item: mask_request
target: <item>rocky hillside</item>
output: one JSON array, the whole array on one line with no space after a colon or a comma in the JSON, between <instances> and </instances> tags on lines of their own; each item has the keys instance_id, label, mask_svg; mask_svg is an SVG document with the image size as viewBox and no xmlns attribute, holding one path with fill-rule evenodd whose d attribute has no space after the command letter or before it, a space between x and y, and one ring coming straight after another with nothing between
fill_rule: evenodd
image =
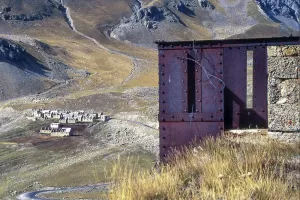
<instances>
[{"instance_id":1,"label":"rocky hillside","mask_svg":"<svg viewBox=\"0 0 300 200\"><path fill-rule=\"evenodd\" d=\"M2 45L1 64L1 71L2 81L14 85L11 90L2 89L2 99L8 99L28 94L39 93L59 82L69 79L68 66L81 70L87 71L92 75L74 79L79 86L76 90L83 91L110 86L157 86L157 61L154 40L195 40L234 37L263 37L286 36L297 34L297 21L299 21L299 2L286 0L149 0L86 0L0 0L0 32L3 38L9 39L8 34L19 38L28 37L43 42L29 46L26 42L12 45L11 41L2 40ZM32 89L23 86L30 82L34 83ZM3 82L0 88L6 88ZM20 86L26 88L22 90ZM48 47L56 47L52 49Z\"/></svg>"},{"instance_id":2,"label":"rocky hillside","mask_svg":"<svg viewBox=\"0 0 300 200\"><path fill-rule=\"evenodd\" d=\"M5 100L32 94L35 94L43 92L61 83L63 83L70 78L69 75L77 71L54 59L51 54L55 54L55 53L50 46L41 42L35 41L35 47L29 46L27 50L19 44L12 41L0 38L0 100Z\"/></svg>"},{"instance_id":3,"label":"rocky hillside","mask_svg":"<svg viewBox=\"0 0 300 200\"><path fill-rule=\"evenodd\" d=\"M287 0L256 0L259 6L272 20L283 23L288 26L289 26L294 29L299 30L300 28L300 24L299 26L300 20L300 3L299 1Z\"/></svg>"}]
</instances>

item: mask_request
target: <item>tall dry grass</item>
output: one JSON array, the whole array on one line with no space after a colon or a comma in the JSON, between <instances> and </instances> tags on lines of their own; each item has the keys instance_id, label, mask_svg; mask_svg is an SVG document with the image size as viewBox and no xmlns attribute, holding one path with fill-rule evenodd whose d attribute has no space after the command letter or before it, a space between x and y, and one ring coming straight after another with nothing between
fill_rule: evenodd
<instances>
[{"instance_id":1,"label":"tall dry grass","mask_svg":"<svg viewBox=\"0 0 300 200\"><path fill-rule=\"evenodd\" d=\"M295 145L288 145L270 141L260 145L254 144L235 143L224 138L215 139L211 138L207 138L198 146L194 148L185 149L183 154L178 154L171 159L169 164L161 166L159 170L139 170L137 166L133 167L128 164L117 163L111 170L110 177L113 181L114 185L109 194L109 199L126 200L139 200L162 199L166 200L181 199L226 199L230 200L235 199L259 199L264 200L273 199L299 199L300 195L299 189L299 183L288 181L287 176L289 168L287 160L296 155L300 154L299 144Z\"/></svg>"}]
</instances>

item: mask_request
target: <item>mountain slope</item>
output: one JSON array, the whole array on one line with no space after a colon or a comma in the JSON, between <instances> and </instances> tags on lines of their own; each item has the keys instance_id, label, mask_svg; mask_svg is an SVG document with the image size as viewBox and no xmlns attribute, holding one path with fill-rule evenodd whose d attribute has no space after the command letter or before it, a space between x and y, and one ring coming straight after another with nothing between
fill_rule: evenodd
<instances>
[{"instance_id":1,"label":"mountain slope","mask_svg":"<svg viewBox=\"0 0 300 200\"><path fill-rule=\"evenodd\" d=\"M292 3L286 0L275 1L231 0L117 0L113 1L107 0L89 0L85 1L77 0L16 0L12 1L6 0L0 0L0 33L19 35L27 35L44 43L52 46L59 47L58 53L53 57L63 63L74 68L87 71L92 75L81 78L73 79L79 86L79 91L91 91L97 88L114 87L157 86L157 61L154 40L196 40L232 37L243 37L288 36L296 33L286 21L280 21L275 16L283 16L290 20L297 20L298 3ZM284 4L285 12L278 9Z\"/></svg>"}]
</instances>

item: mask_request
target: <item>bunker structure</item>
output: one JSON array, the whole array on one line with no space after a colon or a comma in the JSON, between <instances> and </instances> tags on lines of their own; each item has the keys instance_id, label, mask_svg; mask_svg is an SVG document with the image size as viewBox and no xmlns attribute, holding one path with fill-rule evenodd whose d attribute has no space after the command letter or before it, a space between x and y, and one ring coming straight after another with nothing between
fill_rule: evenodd
<instances>
[{"instance_id":1,"label":"bunker structure","mask_svg":"<svg viewBox=\"0 0 300 200\"><path fill-rule=\"evenodd\" d=\"M218 40L171 42L157 41L159 53L159 105L160 143L160 157L164 161L172 151L181 147L200 140L206 136L216 136L221 134L227 129L246 129L253 128L268 129L268 46L296 45L300 45L300 37L284 37L282 38L240 39Z\"/></svg>"}]
</instances>

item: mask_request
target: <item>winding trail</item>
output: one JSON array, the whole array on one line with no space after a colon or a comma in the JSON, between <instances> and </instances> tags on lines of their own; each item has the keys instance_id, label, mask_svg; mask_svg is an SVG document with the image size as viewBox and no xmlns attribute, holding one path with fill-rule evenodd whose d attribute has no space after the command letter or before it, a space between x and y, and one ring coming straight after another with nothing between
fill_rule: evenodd
<instances>
[{"instance_id":1,"label":"winding trail","mask_svg":"<svg viewBox=\"0 0 300 200\"><path fill-rule=\"evenodd\" d=\"M124 84L130 80L132 76L138 65L137 61L150 61L148 60L147 60L128 55L119 51L113 50L110 49L101 44L95 39L89 36L88 36L81 32L77 30L71 15L69 7L64 3L64 0L61 0L61 5L64 7L65 11L64 15L65 13L66 20L72 30L83 37L91 41L98 47L101 49L105 50L110 53L120 55L125 57L131 59L131 60L133 64L133 68L130 74L126 77L122 83L123 84Z\"/></svg>"},{"instance_id":2,"label":"winding trail","mask_svg":"<svg viewBox=\"0 0 300 200\"><path fill-rule=\"evenodd\" d=\"M24 193L18 196L17 199L20 200L48 200L48 198L37 197L39 196L37 195L44 194L62 193L75 192L90 192L94 190L102 191L103 192L107 192L109 189L109 184L107 183L102 183L95 185L83 186L77 187L59 188L54 188L48 189L46 188L41 190Z\"/></svg>"}]
</instances>

